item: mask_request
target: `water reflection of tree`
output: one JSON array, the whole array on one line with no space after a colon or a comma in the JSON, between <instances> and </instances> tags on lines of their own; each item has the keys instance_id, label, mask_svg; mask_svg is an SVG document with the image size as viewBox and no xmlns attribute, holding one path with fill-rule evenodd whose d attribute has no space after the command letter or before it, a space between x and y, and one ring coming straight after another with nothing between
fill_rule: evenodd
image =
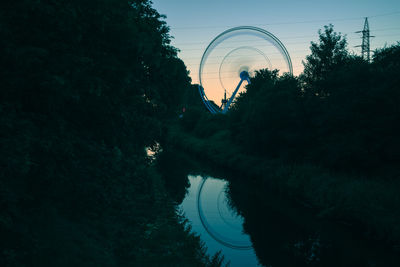
<instances>
[{"instance_id":1,"label":"water reflection of tree","mask_svg":"<svg viewBox=\"0 0 400 267\"><path fill-rule=\"evenodd\" d=\"M254 183L248 178L232 176L228 187L229 202L244 218L244 229L250 236L256 254L261 264L268 266L376 266L383 264L387 266L396 266L396 259L389 253L373 244L366 245L365 240L359 239L345 227L341 227L327 220L319 219L313 210L305 208L281 197L267 188Z\"/></svg>"},{"instance_id":2,"label":"water reflection of tree","mask_svg":"<svg viewBox=\"0 0 400 267\"><path fill-rule=\"evenodd\" d=\"M165 184L167 191L174 201L178 204L182 203L183 200L190 185L187 177L190 170L190 165L184 155L176 151L166 148L159 156L157 160L157 168L161 171Z\"/></svg>"},{"instance_id":3,"label":"water reflection of tree","mask_svg":"<svg viewBox=\"0 0 400 267\"><path fill-rule=\"evenodd\" d=\"M261 264L268 266L319 266L321 259L320 255L324 249L321 245L317 246L319 238L318 229L313 232L287 214L287 210L281 212L278 200L270 195L267 190L257 190L252 186L246 185L241 181L232 179L229 185L230 204L235 206L239 213L245 218L244 225L244 229L251 237L256 254ZM329 266L329 262L328 264L323 266Z\"/></svg>"}]
</instances>

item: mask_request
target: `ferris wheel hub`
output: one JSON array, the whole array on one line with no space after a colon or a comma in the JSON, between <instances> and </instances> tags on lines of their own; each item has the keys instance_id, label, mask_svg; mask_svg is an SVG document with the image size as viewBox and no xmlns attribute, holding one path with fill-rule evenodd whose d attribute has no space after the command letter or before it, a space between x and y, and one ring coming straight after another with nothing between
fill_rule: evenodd
<instances>
[{"instance_id":1,"label":"ferris wheel hub","mask_svg":"<svg viewBox=\"0 0 400 267\"><path fill-rule=\"evenodd\" d=\"M243 80L248 80L249 78L249 73L246 71L242 71L239 76L241 76L239 77Z\"/></svg>"},{"instance_id":2,"label":"ferris wheel hub","mask_svg":"<svg viewBox=\"0 0 400 267\"><path fill-rule=\"evenodd\" d=\"M205 50L201 59L199 67L199 92L203 102L207 108L212 113L226 113L240 89L247 90L244 86L240 87L245 80L250 85L250 75L253 76L256 71L262 69L274 69L293 74L292 63L288 52L280 40L271 33L263 29L250 26L242 26L229 29L220 34L212 40ZM227 92L230 96L228 101L226 96ZM237 75L239 75L240 80L238 85ZM219 101L221 101L221 106L218 105ZM237 88L232 93L233 88ZM245 45L239 45L244 42ZM219 75L216 78L214 74Z\"/></svg>"}]
</instances>

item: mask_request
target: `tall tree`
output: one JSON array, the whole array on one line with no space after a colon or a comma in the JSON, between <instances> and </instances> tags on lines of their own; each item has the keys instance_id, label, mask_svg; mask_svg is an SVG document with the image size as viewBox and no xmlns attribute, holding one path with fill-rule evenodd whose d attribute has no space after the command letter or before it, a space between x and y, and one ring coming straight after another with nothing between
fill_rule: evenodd
<instances>
[{"instance_id":1,"label":"tall tree","mask_svg":"<svg viewBox=\"0 0 400 267\"><path fill-rule=\"evenodd\" d=\"M168 28L149 0L23 0L19 1L3 0L0 4L0 130L0 266L159 266L166 262L172 265L198 265L202 260L200 243L180 225L170 200L166 197L160 176L149 167L144 147L154 143L161 135L161 120L177 102L175 98L189 83L185 66L176 56L176 50L169 45Z\"/></svg>"},{"instance_id":2,"label":"tall tree","mask_svg":"<svg viewBox=\"0 0 400 267\"><path fill-rule=\"evenodd\" d=\"M323 96L330 93L323 88L323 82L335 68L344 64L348 55L348 51L346 50L347 42L346 37L338 33L334 32L333 25L324 26L324 31L319 30L319 43L311 42L310 51L311 49L311 54L306 57L306 62L303 61L304 71L300 77L304 84L305 89L309 90L313 89L311 93Z\"/></svg>"}]
</instances>

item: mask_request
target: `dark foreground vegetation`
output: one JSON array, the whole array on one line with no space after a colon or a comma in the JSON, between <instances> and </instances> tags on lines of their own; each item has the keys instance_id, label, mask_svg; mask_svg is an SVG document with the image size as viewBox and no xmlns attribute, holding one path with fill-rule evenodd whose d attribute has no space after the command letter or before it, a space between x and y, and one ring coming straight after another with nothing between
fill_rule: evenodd
<instances>
[{"instance_id":1,"label":"dark foreground vegetation","mask_svg":"<svg viewBox=\"0 0 400 267\"><path fill-rule=\"evenodd\" d=\"M250 236L253 248L259 262L264 266L360 266L389 266L398 267L400 263L400 254L389 247L373 240L366 240L362 233L365 229L355 227L344 220L339 221L326 211L322 211L305 203L298 197L293 202L293 190L285 185L286 179L282 176L278 178L282 183L281 189L288 190L279 192L269 183L260 184L259 178L250 169L240 172L242 165L236 164L227 168L221 168L221 164L213 164L198 157L193 157L193 153L187 153L174 147L165 146L157 161L158 166L167 174L167 188L173 192L174 200L180 204L185 197L186 190L182 183L189 187L188 174L193 177L200 176L204 178L211 177L222 178L228 181L227 188L228 203L231 208L231 212L239 214L243 217L243 230ZM269 162L269 172L276 172L284 170L284 166L274 166ZM188 144L188 139L193 137L181 135L184 139L178 142ZM273 180L273 175L263 175L266 179ZM192 198L195 193L191 188L188 198ZM207 153L196 153L201 157ZM215 202L209 202L210 206L215 205ZM200 142L196 142L194 146L199 146ZM190 209L186 212L197 212ZM203 197L207 198L206 190ZM299 177L300 182L305 181ZM247 161L243 156L243 161ZM284 176L284 172L279 173ZM305 187L310 185L305 183Z\"/></svg>"},{"instance_id":2,"label":"dark foreground vegetation","mask_svg":"<svg viewBox=\"0 0 400 267\"><path fill-rule=\"evenodd\" d=\"M220 258L209 259L198 238L191 233L183 218L176 215L174 202L163 178L147 158L145 148L154 146L161 136L163 121L175 114L183 90L191 86L184 63L176 57L176 49L169 45L168 27L148 0L116 1L66 1L62 0L42 1L7 1L0 2L0 130L0 266L195 266L218 265Z\"/></svg>"},{"instance_id":3,"label":"dark foreground vegetation","mask_svg":"<svg viewBox=\"0 0 400 267\"><path fill-rule=\"evenodd\" d=\"M331 24L320 31L319 42L311 44L311 53L306 59L304 72L298 77L279 75L277 70L261 70L257 72L246 92L239 96L227 115L211 115L202 111L200 107L192 107L181 121L179 127L170 131L171 142L227 168L241 171L254 177L257 191L267 187L309 204L320 210L320 217L352 225L354 229L371 238L385 240L395 249L400 249L400 197L400 181L399 177L400 153L399 125L400 117L400 43L374 51L371 63L347 52L345 36L335 33Z\"/></svg>"},{"instance_id":4,"label":"dark foreground vegetation","mask_svg":"<svg viewBox=\"0 0 400 267\"><path fill-rule=\"evenodd\" d=\"M320 35L320 44L312 44L312 52L305 64L305 71L300 77L278 76L276 71L260 70L245 94L241 95L227 116L210 116L201 106L182 61L177 58L177 50L171 46L167 26L148 0L31 1L5 1L0 3L0 242L0 266L203 266L221 264L221 256L209 258L198 238L191 233L183 218L175 213L175 204L182 200L187 182L182 175L163 175L159 168L168 164L165 158L154 164L146 154L145 148L158 148L158 142L181 146L221 165L244 172L253 177L254 188L261 190L266 187L317 206L321 216L360 225L370 237L388 240L394 247L400 242L400 203L398 169L400 154L399 127L400 45L375 51L372 64L347 53L345 40L328 26ZM168 124L183 104L190 107L178 126L169 126L169 136L163 136Z\"/></svg>"}]
</instances>

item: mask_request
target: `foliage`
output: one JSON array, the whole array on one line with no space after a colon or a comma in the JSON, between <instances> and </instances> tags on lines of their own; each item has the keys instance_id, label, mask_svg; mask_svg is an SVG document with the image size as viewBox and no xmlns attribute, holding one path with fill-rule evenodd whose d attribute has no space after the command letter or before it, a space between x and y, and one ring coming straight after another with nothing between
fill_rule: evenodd
<instances>
[{"instance_id":1,"label":"foliage","mask_svg":"<svg viewBox=\"0 0 400 267\"><path fill-rule=\"evenodd\" d=\"M0 78L2 82L0 93L1 154L0 159L0 266L93 266L162 265L166 262L181 266L212 265L212 259L208 259L198 238L191 234L184 221L176 215L171 198L166 197L162 179L146 159L145 147L153 144L162 137L162 121L174 115L182 104L182 95L191 86L184 63L176 55L176 49L170 46L168 28L149 0L113 1L108 0L68 1L62 0L44 1L22 0L0 2Z\"/></svg>"},{"instance_id":2,"label":"foliage","mask_svg":"<svg viewBox=\"0 0 400 267\"><path fill-rule=\"evenodd\" d=\"M255 76L247 87L247 93L240 96L235 104L235 107L230 115L231 129L237 143L243 144L247 151L263 156L280 157L281 148L285 147L285 153L290 153L286 150L295 150L300 151L304 143L293 139L302 137L296 135L299 131L292 131L300 126L303 120L301 111L304 104L304 99L302 99L298 81L289 75L285 75L281 77L277 77L277 71L262 70L257 72Z\"/></svg>"},{"instance_id":3,"label":"foliage","mask_svg":"<svg viewBox=\"0 0 400 267\"><path fill-rule=\"evenodd\" d=\"M400 42L396 42L398 43L389 47L385 47L374 51L373 57L373 61L374 63L382 66L383 67L398 67L399 63L400 52L399 45L400 47Z\"/></svg>"},{"instance_id":4,"label":"foliage","mask_svg":"<svg viewBox=\"0 0 400 267\"><path fill-rule=\"evenodd\" d=\"M265 226L274 217L267 214L264 222L258 210L265 210L264 206L276 200L265 201L269 190L280 193L285 197L310 203L319 212L317 216L332 221L344 221L370 238L384 240L398 249L400 234L398 225L400 200L398 196L400 154L399 127L400 79L400 43L376 50L371 63L351 54L347 51L345 38L333 31L333 26L326 26L324 32L320 32L320 42L311 44L311 54L307 58L304 73L297 78L289 75L279 76L277 70L258 70L248 86L246 92L241 94L224 118L199 112L188 121L181 121L182 128L170 131L169 141L185 150L207 159L216 165L247 176L243 185L238 186L239 194L248 189L248 196L243 197L246 208L240 209L249 218L246 230L256 230L252 237L257 250L259 245L265 254L270 251L259 235L268 233L264 238L271 238L275 232L266 233ZM297 252L302 253L312 244L305 242ZM261 261L267 265L275 259L269 256ZM361 259L350 255L356 266ZM281 244L286 256L287 254L287 244ZM398 255L386 261L398 261ZM278 235L276 245L284 239ZM251 209L258 204L260 209ZM300 214L295 220L303 219ZM331 253L330 249L323 253Z\"/></svg>"},{"instance_id":5,"label":"foliage","mask_svg":"<svg viewBox=\"0 0 400 267\"><path fill-rule=\"evenodd\" d=\"M398 58L400 45L396 45L376 51L374 55L374 61L370 64L359 57L351 55L346 51L346 40L339 34L333 32L333 25L325 26L325 31L320 33L320 43L311 43L311 55L307 56L304 73L298 78L285 75L278 78L277 71L263 70L258 71L247 87L247 91L238 98L230 115L229 128L236 143L240 144L246 151L269 158L278 158L286 162L311 163L341 171L373 174L384 173L390 176L396 176L395 167L399 159L400 143L395 137L400 132L396 122L400 114L396 106L400 102L399 83L398 73L399 69Z\"/></svg>"},{"instance_id":6,"label":"foliage","mask_svg":"<svg viewBox=\"0 0 400 267\"><path fill-rule=\"evenodd\" d=\"M348 53L346 49L347 43L346 38L339 33L334 32L332 23L328 26L325 26L323 32L319 29L319 43L311 42L311 54L306 57L306 63L303 60L304 70L300 78L304 81L307 93L310 89L310 93L314 94L325 95L329 94L321 83L336 69L343 67L346 62L346 60Z\"/></svg>"}]
</instances>

